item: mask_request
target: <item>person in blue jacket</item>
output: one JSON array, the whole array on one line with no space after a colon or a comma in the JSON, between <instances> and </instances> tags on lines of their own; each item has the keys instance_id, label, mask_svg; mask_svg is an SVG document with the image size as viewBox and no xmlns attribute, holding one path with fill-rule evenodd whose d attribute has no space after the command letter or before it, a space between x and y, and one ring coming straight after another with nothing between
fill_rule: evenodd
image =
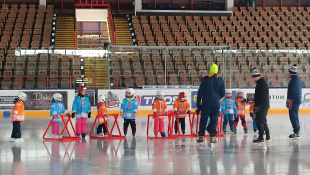
<instances>
[{"instance_id":1,"label":"person in blue jacket","mask_svg":"<svg viewBox=\"0 0 310 175\"><path fill-rule=\"evenodd\" d=\"M232 98L232 94L230 90L227 90L226 93L226 95L222 102L222 112L224 117L223 126L223 132L226 133L228 132L226 130L227 124L229 121L230 128L233 133L234 131L234 115L237 115L237 109L234 100Z\"/></svg>"},{"instance_id":2,"label":"person in blue jacket","mask_svg":"<svg viewBox=\"0 0 310 175\"><path fill-rule=\"evenodd\" d=\"M138 107L138 100L135 98L134 93L134 89L130 88L126 90L126 94L125 97L122 102L121 107L120 116L124 119L123 130L124 128L124 133L125 137L127 135L127 131L129 124L130 124L132 131L132 135L135 136L136 132L136 126L135 119L137 115Z\"/></svg>"},{"instance_id":3,"label":"person in blue jacket","mask_svg":"<svg viewBox=\"0 0 310 175\"><path fill-rule=\"evenodd\" d=\"M86 94L87 88L83 86L80 86L78 89L78 95L75 99L73 103L72 110L72 118L76 117L76 132L78 137L80 137L82 133L82 137L84 137L86 136L87 128L87 117L90 118L91 116L91 106L88 97L86 97Z\"/></svg>"},{"instance_id":4,"label":"person in blue jacket","mask_svg":"<svg viewBox=\"0 0 310 175\"><path fill-rule=\"evenodd\" d=\"M217 133L217 126L218 116L220 109L220 99L222 99L225 95L225 87L224 82L222 78L218 77L217 72L218 74L218 67L215 63L210 66L210 72L208 76L204 77L202 81L198 91L197 102L197 107L196 114L199 114L201 111L201 116L199 126L199 137L197 141L199 143L204 141L203 138L205 134L205 130L208 119L210 117L210 121L207 127L207 130L210 135L210 142L212 143L216 143L215 137Z\"/></svg>"},{"instance_id":5,"label":"person in blue jacket","mask_svg":"<svg viewBox=\"0 0 310 175\"><path fill-rule=\"evenodd\" d=\"M289 70L289 74L291 79L288 85L287 98L286 106L289 108L289 114L290 120L292 124L293 128L293 134L289 135L289 138L297 138L297 140L300 136L299 132L300 130L299 119L298 115L299 109L300 103L301 105L302 87L303 83L299 77L298 78L297 66L295 63Z\"/></svg>"},{"instance_id":6,"label":"person in blue jacket","mask_svg":"<svg viewBox=\"0 0 310 175\"><path fill-rule=\"evenodd\" d=\"M61 114L65 114L70 116L69 112L66 110L62 102L63 100L63 98L61 94L59 93L54 93L52 97L53 99L50 110L50 117L51 121L54 116L56 116L56 117L53 121L52 126L52 134L54 138L62 138L62 137L59 133L59 124L61 121Z\"/></svg>"}]
</instances>

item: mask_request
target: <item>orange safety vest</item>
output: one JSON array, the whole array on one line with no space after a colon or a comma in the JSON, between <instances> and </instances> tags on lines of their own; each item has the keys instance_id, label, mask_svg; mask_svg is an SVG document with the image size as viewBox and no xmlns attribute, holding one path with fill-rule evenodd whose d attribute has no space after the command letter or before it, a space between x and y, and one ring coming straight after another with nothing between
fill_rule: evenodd
<instances>
[{"instance_id":1,"label":"orange safety vest","mask_svg":"<svg viewBox=\"0 0 310 175\"><path fill-rule=\"evenodd\" d=\"M176 99L175 103L174 101L173 109L174 111L178 111L180 113L185 113L190 110L190 105L187 101L186 99L184 102L182 102L178 99ZM179 114L178 117L180 118L184 118L188 115L184 114Z\"/></svg>"},{"instance_id":2,"label":"orange safety vest","mask_svg":"<svg viewBox=\"0 0 310 175\"><path fill-rule=\"evenodd\" d=\"M255 102L252 102L249 109L250 112L254 113L254 110Z\"/></svg>"},{"instance_id":3,"label":"orange safety vest","mask_svg":"<svg viewBox=\"0 0 310 175\"><path fill-rule=\"evenodd\" d=\"M165 100L160 101L157 99L155 99L153 103L152 108L153 112L157 112L157 114L162 115L168 112L167 105ZM164 116L159 116L158 119L164 119Z\"/></svg>"},{"instance_id":4,"label":"orange safety vest","mask_svg":"<svg viewBox=\"0 0 310 175\"><path fill-rule=\"evenodd\" d=\"M101 115L98 119L99 124L103 124L104 122L104 120L103 118L106 116L107 116L107 112L106 105L103 103L102 103L99 108L98 111L98 115ZM109 119L106 119L105 121L109 121Z\"/></svg>"},{"instance_id":5,"label":"orange safety vest","mask_svg":"<svg viewBox=\"0 0 310 175\"><path fill-rule=\"evenodd\" d=\"M235 102L237 110L237 115L245 115L245 106L248 104L246 102L242 102L244 101L242 100L246 98L239 99L241 98L236 97L235 100Z\"/></svg>"},{"instance_id":6,"label":"orange safety vest","mask_svg":"<svg viewBox=\"0 0 310 175\"><path fill-rule=\"evenodd\" d=\"M11 120L12 122L17 121L23 122L24 120L24 106L23 102L19 101L17 101L14 106L12 110Z\"/></svg>"}]
</instances>

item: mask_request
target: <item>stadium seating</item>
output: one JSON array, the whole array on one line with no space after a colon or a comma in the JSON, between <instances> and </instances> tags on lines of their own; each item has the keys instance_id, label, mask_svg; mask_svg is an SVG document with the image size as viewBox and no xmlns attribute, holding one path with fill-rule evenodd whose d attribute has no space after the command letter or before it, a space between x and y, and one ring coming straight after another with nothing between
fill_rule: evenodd
<instances>
[{"instance_id":1,"label":"stadium seating","mask_svg":"<svg viewBox=\"0 0 310 175\"><path fill-rule=\"evenodd\" d=\"M281 12L279 8L267 8L264 10L258 7L256 10L249 8L248 11L245 7L240 9L235 7L234 12L234 16L229 17L225 16L184 16L132 16L132 22L135 30L136 38L139 46L211 46L230 45L235 49L246 48L251 49L276 49L291 48L304 49L309 47L309 37L310 32L309 27L310 14L310 9L300 8L284 8Z\"/></svg>"},{"instance_id":2,"label":"stadium seating","mask_svg":"<svg viewBox=\"0 0 310 175\"><path fill-rule=\"evenodd\" d=\"M31 5L22 4L19 6L16 4L9 5L5 4L2 4L2 8L0 14L0 33L1 37L0 50L2 54L11 53L15 48L30 49L38 49L42 47L46 48L50 48L52 24L53 22L54 9L53 5L48 5L47 8L43 5L39 5L29 4Z\"/></svg>"}]
</instances>

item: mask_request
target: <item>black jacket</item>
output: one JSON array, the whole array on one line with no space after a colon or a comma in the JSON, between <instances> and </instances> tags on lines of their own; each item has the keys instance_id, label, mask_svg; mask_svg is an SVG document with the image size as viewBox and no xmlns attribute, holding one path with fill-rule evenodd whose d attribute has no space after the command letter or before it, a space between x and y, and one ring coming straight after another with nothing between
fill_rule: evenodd
<instances>
[{"instance_id":1,"label":"black jacket","mask_svg":"<svg viewBox=\"0 0 310 175\"><path fill-rule=\"evenodd\" d=\"M297 76L299 75L293 75L288 85L287 98L293 100L293 104L299 105L301 104L302 88L303 83L299 77Z\"/></svg>"},{"instance_id":2,"label":"black jacket","mask_svg":"<svg viewBox=\"0 0 310 175\"><path fill-rule=\"evenodd\" d=\"M214 74L214 75L210 77L208 76L204 77L202 81L198 91L197 102L197 108L201 103L202 100L202 106L205 107L220 107L220 103L219 100L225 96L225 87L223 79L217 76L217 74Z\"/></svg>"},{"instance_id":3,"label":"black jacket","mask_svg":"<svg viewBox=\"0 0 310 175\"><path fill-rule=\"evenodd\" d=\"M270 108L269 95L269 89L268 85L266 81L262 76L256 83L254 99L255 103L255 107L258 107L260 109L268 109Z\"/></svg>"}]
</instances>

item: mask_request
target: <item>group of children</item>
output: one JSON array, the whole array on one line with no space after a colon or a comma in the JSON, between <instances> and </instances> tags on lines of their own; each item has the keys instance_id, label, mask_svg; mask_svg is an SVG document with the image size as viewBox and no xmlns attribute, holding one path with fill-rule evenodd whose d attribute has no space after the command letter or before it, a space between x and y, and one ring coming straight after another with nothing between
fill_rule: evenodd
<instances>
[{"instance_id":1,"label":"group of children","mask_svg":"<svg viewBox=\"0 0 310 175\"><path fill-rule=\"evenodd\" d=\"M253 100L251 100L244 98L244 95L242 91L237 91L237 96L233 101L232 96L232 92L228 90L227 89L226 94L226 95L222 102L222 106L221 111L223 115L224 119L223 126L223 132L227 134L227 124L229 123L231 131L232 132L237 133L237 128L239 120L240 118L242 123L242 124L245 134L248 132L247 124L245 118L245 109L246 105L250 105L250 115L253 121L253 128L255 133L257 130L254 109L254 104Z\"/></svg>"},{"instance_id":2,"label":"group of children","mask_svg":"<svg viewBox=\"0 0 310 175\"><path fill-rule=\"evenodd\" d=\"M63 99L61 93L55 93L52 97L52 102L50 112L50 118L55 117L52 124L52 134L54 138L63 138L59 133L59 125L61 121L61 115L63 114L71 116L72 118L76 118L76 132L78 137L85 137L87 130L87 118L91 118L91 106L88 98L86 95L87 88L83 86L78 88L78 95L74 100L72 108L72 115L66 110L62 102ZM240 118L241 119L245 134L248 131L245 116L245 106L250 104L250 115L253 120L253 128L255 133L257 130L254 111L254 103L244 97L243 92L239 91L237 93L237 97L233 101L231 91L228 90L225 97L222 102L222 106L221 111L224 117L223 128L223 132L227 134L227 124L229 123L231 132L237 133L237 126ZM124 135L127 135L128 126L131 125L132 135L136 136L136 124L135 120L137 115L138 107L138 100L135 98L134 89L130 88L126 90L125 97L122 102L120 111L120 115L124 120L123 127ZM154 134L160 133L162 137L166 137L164 122L165 116L168 116L168 110L163 91L157 91L156 97L153 103L152 108L155 121L154 124ZM11 137L13 142L22 142L21 134L20 123L24 121L24 107L23 103L26 101L27 97L26 93L20 92L14 102L15 104L12 113L11 121L13 122L13 129ZM181 126L181 132L185 135L185 121L186 113L191 113L190 105L187 101L185 93L181 92L175 101L173 107L174 113L178 115L175 121L175 132L177 135L178 131L177 121L178 119ZM98 120L97 135L100 137L108 136L107 129L107 121L110 121L105 103L105 97L102 95L98 98L97 109L99 117Z\"/></svg>"}]
</instances>

